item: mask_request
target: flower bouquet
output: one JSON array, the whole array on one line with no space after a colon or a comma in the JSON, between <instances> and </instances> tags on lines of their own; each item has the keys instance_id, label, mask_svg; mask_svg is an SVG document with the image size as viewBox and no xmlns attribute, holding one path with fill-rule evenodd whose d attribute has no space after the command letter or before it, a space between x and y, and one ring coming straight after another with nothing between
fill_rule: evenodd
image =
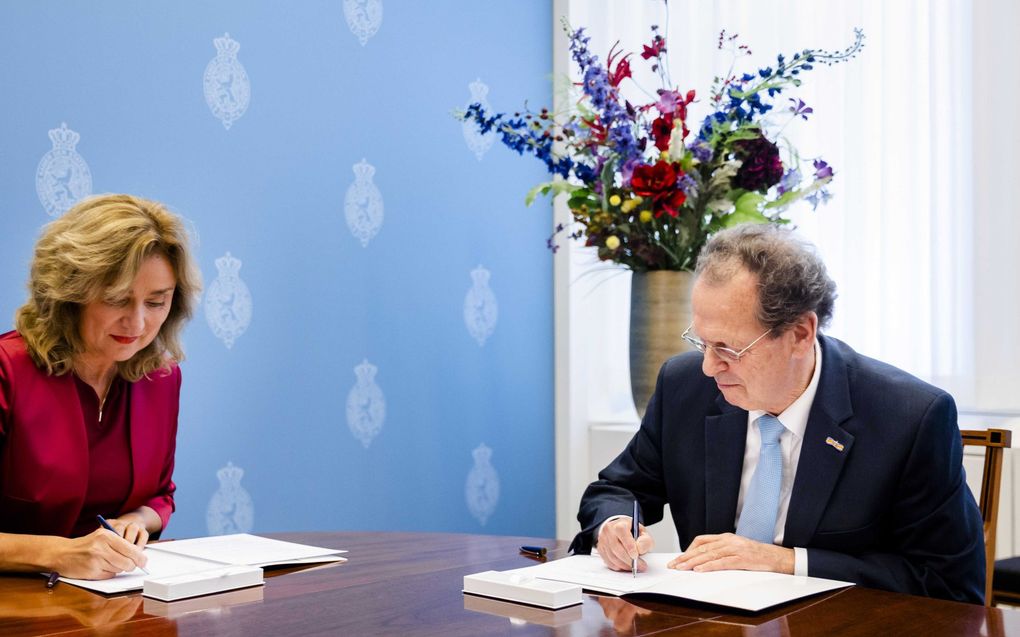
<instances>
[{"instance_id":1,"label":"flower bouquet","mask_svg":"<svg viewBox=\"0 0 1020 637\"><path fill-rule=\"evenodd\" d=\"M718 47L733 56L729 74L715 78L706 105L710 111L693 132L688 125L688 111L699 102L695 90L682 91L668 76L667 42L656 26L640 54L658 78L661 85L644 104L634 104L622 95L621 84L632 77L631 55L611 48L604 64L590 52L584 29L573 30L565 24L571 55L582 77L572 108L565 113L524 110L513 113L489 113L478 103L470 105L460 116L476 123L483 134L495 131L505 145L521 154L528 152L543 161L555 179L532 188L525 199L529 204L540 194L566 193L574 224L557 227L548 244L556 252L555 236L563 231L597 249L598 257L640 272L658 270L692 271L707 239L717 230L743 222L786 222L780 215L793 202L806 197L815 207L830 197L826 189L834 170L821 158L813 158L809 169L780 132L793 119L807 120L814 109L783 92L801 85L801 76L818 64L833 64L853 58L863 46L863 33L856 29L854 42L845 50L834 52L810 49L776 58L776 63L751 73L735 73L737 62L751 52L735 35L719 34Z\"/></svg>"}]
</instances>

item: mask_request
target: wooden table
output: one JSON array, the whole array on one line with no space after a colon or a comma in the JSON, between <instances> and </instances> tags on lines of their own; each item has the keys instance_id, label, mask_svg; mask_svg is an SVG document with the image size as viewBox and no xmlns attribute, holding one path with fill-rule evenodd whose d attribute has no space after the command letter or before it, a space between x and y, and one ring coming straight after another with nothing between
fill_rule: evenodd
<instances>
[{"instance_id":1,"label":"wooden table","mask_svg":"<svg viewBox=\"0 0 1020 637\"><path fill-rule=\"evenodd\" d=\"M565 543L533 538L445 534L360 532L272 534L281 539L348 550L348 563L268 572L265 586L171 603L142 598L139 594L106 597L62 583L48 591L41 575L0 576L0 636L57 635L68 637L91 635L205 635L282 637L296 635L433 635L473 637L481 635L644 635L671 636L694 635L758 637L916 635L927 637L973 635L1020 635L1020 612L937 600L854 587L809 598L759 614L739 614L712 607L648 601L629 602L616 598L585 594L582 605L554 612L461 594L463 575L491 569L502 570L535 564L517 552L521 544L541 544L552 548L551 557L565 556Z\"/></svg>"}]
</instances>

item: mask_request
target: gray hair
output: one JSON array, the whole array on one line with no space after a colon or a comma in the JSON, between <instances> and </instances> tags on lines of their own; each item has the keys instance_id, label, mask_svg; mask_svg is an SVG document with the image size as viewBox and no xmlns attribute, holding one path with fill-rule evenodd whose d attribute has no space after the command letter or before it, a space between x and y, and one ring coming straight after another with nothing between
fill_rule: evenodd
<instances>
[{"instance_id":1,"label":"gray hair","mask_svg":"<svg viewBox=\"0 0 1020 637\"><path fill-rule=\"evenodd\" d=\"M761 324L779 334L792 325L806 312L812 311L817 315L820 327L826 326L831 319L836 295L836 285L828 275L824 264L812 244L800 238L787 228L776 224L761 224L747 223L715 233L700 253L695 272L696 276L712 284L723 283L735 274L738 268L743 268L758 278L758 308L757 317Z\"/></svg>"}]
</instances>

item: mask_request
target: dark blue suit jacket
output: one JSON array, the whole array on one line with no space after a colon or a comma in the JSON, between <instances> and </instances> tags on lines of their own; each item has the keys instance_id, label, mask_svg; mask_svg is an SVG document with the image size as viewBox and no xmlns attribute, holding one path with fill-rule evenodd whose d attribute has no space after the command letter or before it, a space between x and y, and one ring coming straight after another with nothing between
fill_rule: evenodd
<instances>
[{"instance_id":1,"label":"dark blue suit jacket","mask_svg":"<svg viewBox=\"0 0 1020 637\"><path fill-rule=\"evenodd\" d=\"M869 587L976 603L983 602L985 571L983 529L979 510L963 476L961 440L954 401L947 393L891 366L860 355L837 339L821 336L822 369L817 392L808 419L784 533L784 546L807 548L809 575L850 581ZM578 517L582 529L570 547L577 553L590 553L594 528L611 515L630 515L634 497L639 500L645 525L660 521L667 502L683 548L698 535L733 532L746 437L747 412L726 402L712 379L701 373L702 354L688 353L673 357L663 366L641 427L629 444L584 492ZM843 446L842 450L825 441L829 438Z\"/></svg>"}]
</instances>

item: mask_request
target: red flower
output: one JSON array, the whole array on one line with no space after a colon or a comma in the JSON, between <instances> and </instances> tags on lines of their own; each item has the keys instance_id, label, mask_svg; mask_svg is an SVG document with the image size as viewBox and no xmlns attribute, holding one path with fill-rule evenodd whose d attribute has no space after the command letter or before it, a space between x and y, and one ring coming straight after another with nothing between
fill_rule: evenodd
<instances>
[{"instance_id":1,"label":"red flower","mask_svg":"<svg viewBox=\"0 0 1020 637\"><path fill-rule=\"evenodd\" d=\"M673 127L673 121L674 119L672 113L658 117L652 122L651 132L657 149L661 151L667 151L669 148L670 139Z\"/></svg>"},{"instance_id":2,"label":"red flower","mask_svg":"<svg viewBox=\"0 0 1020 637\"><path fill-rule=\"evenodd\" d=\"M656 35L653 39L651 48L647 45L643 45L643 51L641 55L643 59L657 58L666 50L665 46L666 44L665 39L660 35Z\"/></svg>"},{"instance_id":3,"label":"red flower","mask_svg":"<svg viewBox=\"0 0 1020 637\"><path fill-rule=\"evenodd\" d=\"M655 138L657 149L668 150L668 140L662 143L656 131L660 119L664 123L668 121L671 131L674 119L678 118L681 122L682 138L686 138L690 131L686 125L687 107L694 99L696 93L692 90L688 91L685 97L677 91L658 89L659 101L649 105L657 108L662 116L653 123L652 133Z\"/></svg>"},{"instance_id":4,"label":"red flower","mask_svg":"<svg viewBox=\"0 0 1020 637\"><path fill-rule=\"evenodd\" d=\"M658 160L655 165L644 164L635 168L631 180L631 186L635 193L643 197L650 197L653 202L653 210L656 217L661 217L663 213L676 218L679 214L679 209L686 200L686 195L678 186L678 179L685 174L679 164Z\"/></svg>"},{"instance_id":5,"label":"red flower","mask_svg":"<svg viewBox=\"0 0 1020 637\"><path fill-rule=\"evenodd\" d=\"M589 120L582 118L582 120L591 132L590 134L590 138L586 143L593 148L605 143L608 135L608 128L602 124L597 117L594 118Z\"/></svg>"},{"instance_id":6,"label":"red flower","mask_svg":"<svg viewBox=\"0 0 1020 637\"><path fill-rule=\"evenodd\" d=\"M614 59L622 52L618 51L614 52L619 42L618 40L609 53L607 61L608 80L612 87L617 87L623 79L628 78L632 76L629 60L630 54L626 55L618 61L615 71L613 68Z\"/></svg>"},{"instance_id":7,"label":"red flower","mask_svg":"<svg viewBox=\"0 0 1020 637\"><path fill-rule=\"evenodd\" d=\"M760 134L757 138L741 140L734 143L735 156L743 162L733 180L733 185L747 190L764 192L781 180L783 173L783 169L778 147Z\"/></svg>"}]
</instances>

